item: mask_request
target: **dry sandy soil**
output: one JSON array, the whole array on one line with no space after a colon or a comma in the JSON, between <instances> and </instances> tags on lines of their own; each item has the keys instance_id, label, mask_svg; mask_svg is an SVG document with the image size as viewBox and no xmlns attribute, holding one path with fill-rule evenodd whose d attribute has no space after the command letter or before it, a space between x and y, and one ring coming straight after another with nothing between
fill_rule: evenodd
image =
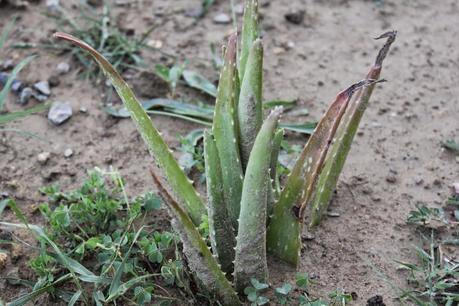
<instances>
[{"instance_id":1,"label":"dry sandy soil","mask_svg":"<svg viewBox=\"0 0 459 306\"><path fill-rule=\"evenodd\" d=\"M454 0L435 1L289 0L261 0L262 26L266 48L265 99L300 99L300 106L310 109L310 115L301 120L317 120L338 91L364 77L382 42L371 39L386 31L396 29L400 34L386 61L383 76L389 81L378 86L362 123L343 173L331 208L339 217L326 219L313 234L314 239L306 242L299 270L308 272L316 277L313 295L321 295L341 287L359 296L354 305L364 305L367 299L377 294L382 295L387 305L397 305L395 287L406 288L406 275L399 271L394 260L414 260L413 245L420 245L420 236L404 223L408 213L418 203L441 207L450 193L449 186L459 177L459 164L455 156L441 148L440 141L459 137L459 31L459 4ZM32 52L40 54L21 74L21 78L32 82L46 79L56 74L56 65L65 60L72 65L71 72L60 78L60 85L52 90L51 101L68 101L74 109L74 116L62 126L53 126L42 114L7 126L25 129L49 140L50 144L8 133L0 134L0 190L14 196L35 222L40 222L40 215L31 213L33 206L43 199L37 190L48 183L58 182L64 189L76 187L85 177L87 169L112 166L119 170L128 183L129 193L136 194L152 189L152 180L145 174L152 161L131 121L112 119L103 110L103 86L77 78L77 68L69 55L56 56L40 48L23 50L7 49L2 51L1 59L10 58L16 62ZM114 7L113 13L122 27L141 33L150 26L155 25L149 39L162 41L162 50L189 60L190 66L212 79L218 77L210 62L210 43L222 44L232 26L215 24L211 19L220 12L230 13L229 1L218 1L204 19L197 21L184 15L184 11L199 5L199 0L144 0L125 7ZM11 38L36 43L50 36L55 29L54 23L42 13L47 8L42 0L23 11L7 7L0 8L0 29L9 22L14 12L21 16ZM154 121L173 148L178 148L177 134L183 134L198 126L174 119L154 117ZM271 266L273 283L279 283L291 279L293 270L273 261ZM301 26L285 22L284 14L297 9L306 9L306 18ZM159 52L144 52L144 56L150 65L166 60ZM12 287L7 295L4 281L0 281L0 293L6 300L20 292ZM51 152L51 159L44 166L36 160L40 152ZM180 87L179 98L191 100L197 93ZM63 6L75 15L74 1L64 1ZM286 138L301 142L305 137L289 133ZM74 156L65 159L64 150L73 149ZM8 109L18 109L10 95ZM1 218L15 220L8 211ZM458 255L457 249L445 249L449 253ZM84 106L88 113L78 112ZM7 273L9 265L0 274Z\"/></svg>"}]
</instances>

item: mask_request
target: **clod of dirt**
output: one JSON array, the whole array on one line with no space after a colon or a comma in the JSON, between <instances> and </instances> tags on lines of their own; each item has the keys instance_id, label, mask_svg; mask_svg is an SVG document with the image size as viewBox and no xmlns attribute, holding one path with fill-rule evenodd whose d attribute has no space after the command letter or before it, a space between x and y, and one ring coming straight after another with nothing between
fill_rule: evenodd
<instances>
[{"instance_id":1,"label":"clod of dirt","mask_svg":"<svg viewBox=\"0 0 459 306\"><path fill-rule=\"evenodd\" d=\"M43 152L39 154L38 153L37 159L40 164L46 164L47 160L48 161L50 157L50 153L48 152Z\"/></svg>"},{"instance_id":2,"label":"clod of dirt","mask_svg":"<svg viewBox=\"0 0 459 306\"><path fill-rule=\"evenodd\" d=\"M8 256L6 253L0 252L0 270L1 270L5 267Z\"/></svg>"},{"instance_id":3,"label":"clod of dirt","mask_svg":"<svg viewBox=\"0 0 459 306\"><path fill-rule=\"evenodd\" d=\"M72 109L69 103L55 102L54 102L51 107L48 113L48 117L49 121L56 125L59 125L63 123L69 119L72 115Z\"/></svg>"},{"instance_id":4,"label":"clod of dirt","mask_svg":"<svg viewBox=\"0 0 459 306\"><path fill-rule=\"evenodd\" d=\"M65 62L62 62L57 65L56 70L59 74L65 74L69 72L70 70L70 66L69 64Z\"/></svg>"},{"instance_id":5,"label":"clod of dirt","mask_svg":"<svg viewBox=\"0 0 459 306\"><path fill-rule=\"evenodd\" d=\"M134 91L140 96L144 98L149 98L149 99L161 97L165 97L169 92L169 86L167 82L162 79L157 75L155 73L144 71L137 76L133 78L133 83Z\"/></svg>"},{"instance_id":6,"label":"clod of dirt","mask_svg":"<svg viewBox=\"0 0 459 306\"><path fill-rule=\"evenodd\" d=\"M54 75L55 76L52 76L48 78L48 82L51 88L52 87L56 87L60 85L60 81L59 77Z\"/></svg>"},{"instance_id":7,"label":"clod of dirt","mask_svg":"<svg viewBox=\"0 0 459 306\"><path fill-rule=\"evenodd\" d=\"M305 10L296 10L298 11L293 11L288 13L284 15L284 18L289 22L293 24L299 25L303 23L305 15Z\"/></svg>"},{"instance_id":8,"label":"clod of dirt","mask_svg":"<svg viewBox=\"0 0 459 306\"><path fill-rule=\"evenodd\" d=\"M383 301L383 297L379 295L376 295L367 300L367 306L386 306L386 305Z\"/></svg>"},{"instance_id":9,"label":"clod of dirt","mask_svg":"<svg viewBox=\"0 0 459 306\"><path fill-rule=\"evenodd\" d=\"M397 179L398 178L394 175L396 174L391 173L390 174L386 176L386 181L389 183L396 183Z\"/></svg>"}]
</instances>

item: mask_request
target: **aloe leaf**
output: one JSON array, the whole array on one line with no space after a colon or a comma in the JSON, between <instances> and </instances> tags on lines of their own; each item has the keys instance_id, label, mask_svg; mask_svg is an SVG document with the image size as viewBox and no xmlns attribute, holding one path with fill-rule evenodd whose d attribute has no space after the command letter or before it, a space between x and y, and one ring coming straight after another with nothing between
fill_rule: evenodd
<instances>
[{"instance_id":1,"label":"aloe leaf","mask_svg":"<svg viewBox=\"0 0 459 306\"><path fill-rule=\"evenodd\" d=\"M194 71L189 70L185 70L183 73L183 77L186 82L188 86L198 89L208 94L213 97L216 97L217 91L217 89L214 84L213 84L203 76L198 73Z\"/></svg>"},{"instance_id":2,"label":"aloe leaf","mask_svg":"<svg viewBox=\"0 0 459 306\"><path fill-rule=\"evenodd\" d=\"M276 187L275 186L279 185L279 178L277 174L277 167L279 154L284 134L284 129L278 129L275 133L273 139L270 166L270 174L271 184L269 185L267 207L268 219L270 218L274 205L277 200L279 195Z\"/></svg>"},{"instance_id":3,"label":"aloe leaf","mask_svg":"<svg viewBox=\"0 0 459 306\"><path fill-rule=\"evenodd\" d=\"M0 112L3 111L5 103L6 103L6 98L11 87L19 72L36 57L34 56L29 56L23 60L17 65L15 67L11 73L6 83L3 88L0 92Z\"/></svg>"},{"instance_id":4,"label":"aloe leaf","mask_svg":"<svg viewBox=\"0 0 459 306\"><path fill-rule=\"evenodd\" d=\"M243 19L243 23L241 39L241 47L239 65L239 77L242 83L245 74L246 68L246 63L247 63L250 51L254 42L258 37L258 0L246 0Z\"/></svg>"},{"instance_id":5,"label":"aloe leaf","mask_svg":"<svg viewBox=\"0 0 459 306\"><path fill-rule=\"evenodd\" d=\"M250 285L250 280L253 278L263 282L267 281L268 273L266 254L266 231L267 209L267 201L268 191L271 186L271 181L269 171L271 163L271 152L273 148L273 138L278 121L283 108L275 108L265 121L255 141L247 166L243 187L236 248L235 266L234 270L235 284L237 291L243 292L246 287Z\"/></svg>"},{"instance_id":6,"label":"aloe leaf","mask_svg":"<svg viewBox=\"0 0 459 306\"><path fill-rule=\"evenodd\" d=\"M225 56L225 63L220 77L213 122L212 133L214 136L220 160L223 180L223 189L228 213L234 229L238 226L237 220L239 216L241 194L242 188L243 175L239 152L237 131L236 108L238 79L236 65L236 50L237 36L234 34L230 36Z\"/></svg>"},{"instance_id":7,"label":"aloe leaf","mask_svg":"<svg viewBox=\"0 0 459 306\"><path fill-rule=\"evenodd\" d=\"M90 46L84 42L68 34L62 33L55 33L54 37L66 40L82 48L88 52L99 65L112 83L126 107L129 111L136 126L148 147L155 161L164 173L170 187L174 194L185 207L195 225L200 225L202 216L205 214L205 207L199 195L186 175L179 166L172 153L162 137L153 125L152 121L139 102L130 88L115 69L103 56Z\"/></svg>"},{"instance_id":8,"label":"aloe leaf","mask_svg":"<svg viewBox=\"0 0 459 306\"><path fill-rule=\"evenodd\" d=\"M29 108L22 111L10 112L11 113L0 114L0 125L8 123L28 116L35 113L43 111L49 108L49 104L39 104L37 105Z\"/></svg>"},{"instance_id":9,"label":"aloe leaf","mask_svg":"<svg viewBox=\"0 0 459 306\"><path fill-rule=\"evenodd\" d=\"M208 199L208 210L209 230L212 248L217 257L223 271L228 273L232 271L234 258L234 247L236 244L234 232L228 214L223 193L223 183L220 162L216 145L213 135L206 130L204 133L204 150L206 178Z\"/></svg>"},{"instance_id":10,"label":"aloe leaf","mask_svg":"<svg viewBox=\"0 0 459 306\"><path fill-rule=\"evenodd\" d=\"M232 306L233 305L241 305L238 297L227 278L220 268L219 264L213 255L189 216L177 202L172 197L162 185L156 174L152 171L152 177L159 190L159 194L163 197L164 202L168 204L168 206L175 217L172 224L179 234L183 243L183 250L187 257L189 266L197 275L204 285L210 292L214 293L220 297L220 302L224 305Z\"/></svg>"},{"instance_id":11,"label":"aloe leaf","mask_svg":"<svg viewBox=\"0 0 459 306\"><path fill-rule=\"evenodd\" d=\"M317 183L317 192L312 202L311 221L309 226L314 226L318 225L324 213L328 207L331 196L336 187L339 176L342 170L361 119L366 109L375 86L375 83L360 89L345 114L337 132L336 140L330 149L324 166ZM379 52L375 62L367 75L367 80L380 78L383 62L390 48L396 37L396 30L382 34L378 39L383 38L387 38L386 42Z\"/></svg>"},{"instance_id":12,"label":"aloe leaf","mask_svg":"<svg viewBox=\"0 0 459 306\"><path fill-rule=\"evenodd\" d=\"M339 93L337 97L320 121L301 153L292 170L278 201L273 210L273 214L268 227L267 236L267 250L285 261L294 265L298 265L299 253L301 247L300 234L302 229L304 208L307 203L307 199L313 191L315 182L321 168L322 164L339 123L355 90L368 83L367 81L362 81L351 86L345 90Z\"/></svg>"},{"instance_id":13,"label":"aloe leaf","mask_svg":"<svg viewBox=\"0 0 459 306\"><path fill-rule=\"evenodd\" d=\"M240 141L240 148L243 170L246 167L253 144L262 124L263 118L262 102L263 62L263 46L261 40L256 40L251 47L246 65L246 75L242 81L237 110L238 112L239 133Z\"/></svg>"}]
</instances>

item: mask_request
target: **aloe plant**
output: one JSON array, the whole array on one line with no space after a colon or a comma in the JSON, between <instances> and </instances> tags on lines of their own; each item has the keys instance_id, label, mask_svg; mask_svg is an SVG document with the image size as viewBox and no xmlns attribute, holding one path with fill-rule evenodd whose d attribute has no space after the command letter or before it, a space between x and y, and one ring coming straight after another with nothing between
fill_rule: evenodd
<instances>
[{"instance_id":1,"label":"aloe plant","mask_svg":"<svg viewBox=\"0 0 459 306\"><path fill-rule=\"evenodd\" d=\"M72 42L90 53L109 77L150 150L162 175L153 172L154 179L174 219L172 223L181 236L185 253L189 260L189 265L205 287L217 295L223 305L237 305L241 303L238 296L250 283L253 278L263 281L268 281L267 253L271 253L292 264L298 263L301 246L300 236L305 216L311 204L313 225L317 224L328 204L329 196L334 189L360 120L373 90L379 80L382 63L397 32L387 32L379 38L388 38L368 76L340 92L314 131L295 164L283 189L279 188L280 180L275 171L280 145L284 132L278 123L283 108L275 108L263 123L262 116L262 83L263 47L257 33L258 23L258 0L246 0L243 31L239 51L237 34L230 35L225 51L224 62L221 72L213 121L211 130L205 132L204 143L205 171L207 186L207 206L203 201L175 160L166 144L132 91L108 61L90 46L74 37L63 33L55 33L56 37ZM209 223L210 249L197 229L206 213Z\"/></svg>"}]
</instances>

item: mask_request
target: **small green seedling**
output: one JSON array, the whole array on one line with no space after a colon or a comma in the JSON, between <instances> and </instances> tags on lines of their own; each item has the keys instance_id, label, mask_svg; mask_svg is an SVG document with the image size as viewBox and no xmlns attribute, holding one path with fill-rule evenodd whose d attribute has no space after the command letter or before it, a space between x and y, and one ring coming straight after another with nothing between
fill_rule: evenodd
<instances>
[{"instance_id":1,"label":"small green seedling","mask_svg":"<svg viewBox=\"0 0 459 306\"><path fill-rule=\"evenodd\" d=\"M134 93L107 59L88 44L68 34L56 32L55 37L69 41L87 51L103 69L120 96L161 172L161 177L152 170L152 176L159 189L160 193L175 219L172 224L180 235L189 265L207 290L213 293L223 305L241 305L240 296L254 278L265 284L268 279L267 252L295 265L299 264L302 228L308 208L311 212L311 226L316 226L322 218L336 185L360 121L379 78L384 60L396 36L395 31L385 33L377 38L386 40L366 78L352 85L340 92L316 127L295 164L282 190L273 187L278 178L276 167L283 134L279 121L283 111L282 107L275 107L263 121L262 87L263 83L263 44L258 34L258 0L246 0L241 40L234 34L229 36L225 52L211 128L204 133L204 151L207 192L206 204L180 166ZM207 217L209 226L210 250L198 228Z\"/></svg>"},{"instance_id":2,"label":"small green seedling","mask_svg":"<svg viewBox=\"0 0 459 306\"><path fill-rule=\"evenodd\" d=\"M245 293L249 302L251 302L251 306L265 305L269 303L269 299L266 297L262 295L262 292L269 288L269 285L264 283L259 282L258 280L253 278L250 282L252 286L249 286L244 289L244 293Z\"/></svg>"},{"instance_id":3,"label":"small green seedling","mask_svg":"<svg viewBox=\"0 0 459 306\"><path fill-rule=\"evenodd\" d=\"M160 64L155 65L155 73L165 81L168 83L170 88L172 97L176 96L175 95L175 91L178 83L184 71L186 64L186 62L181 64L176 64L174 65L170 68L164 65Z\"/></svg>"},{"instance_id":4,"label":"small green seedling","mask_svg":"<svg viewBox=\"0 0 459 306\"><path fill-rule=\"evenodd\" d=\"M407 223L414 224L422 226L427 226L434 221L440 222L444 224L449 224L445 216L444 210L440 208L431 208L424 206L417 206L417 210L410 211L410 212L407 218Z\"/></svg>"}]
</instances>

